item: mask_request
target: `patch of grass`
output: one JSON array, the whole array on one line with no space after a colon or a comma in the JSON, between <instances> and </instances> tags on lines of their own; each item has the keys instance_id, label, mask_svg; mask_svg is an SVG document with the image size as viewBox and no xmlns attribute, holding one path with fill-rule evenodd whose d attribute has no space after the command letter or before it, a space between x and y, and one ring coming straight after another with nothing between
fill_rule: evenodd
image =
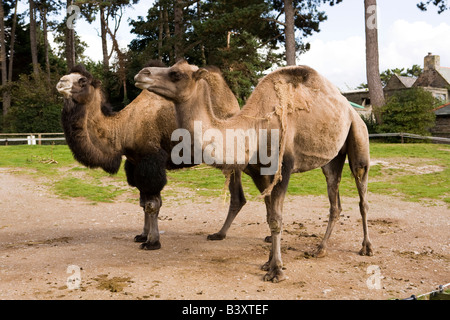
<instances>
[{"instance_id":1,"label":"patch of grass","mask_svg":"<svg viewBox=\"0 0 450 320\"><path fill-rule=\"evenodd\" d=\"M43 178L46 180L51 180L47 184L54 188L56 194L62 197L82 197L94 202L111 202L124 191L112 185L103 185L102 179L106 177L112 176L100 169L89 169L84 167L74 160L73 156L67 145L43 146L37 146L19 145L17 146L0 146L0 167L15 168L25 169L23 173L31 175L36 178ZM74 178L70 172L80 172L85 173L87 179ZM122 167L117 178L120 182L125 180L125 174Z\"/></svg>"},{"instance_id":2,"label":"patch of grass","mask_svg":"<svg viewBox=\"0 0 450 320\"><path fill-rule=\"evenodd\" d=\"M426 174L398 168L389 168L382 165L375 165L371 167L369 178L369 191L374 193L399 196L406 200L412 201L433 200L442 200L450 205L450 146L430 144L393 144L371 143L371 159L383 159L393 163L406 163L413 168L421 164L429 164L441 166L443 171ZM84 197L94 202L103 201L112 201L124 191L119 188L109 185L105 185L105 181L127 181L122 167L117 175L112 176L99 169L87 169L75 161L68 147L63 145L56 146L0 146L0 167L19 168L25 168L27 175L31 172L34 176L50 178L58 195L69 197ZM220 170L205 165L201 165L193 168L168 171L168 184L173 191L178 187L189 189L199 196L212 197L219 197L224 195L225 178ZM289 184L288 195L327 195L325 178L320 168L305 173L293 174ZM343 172L340 189L340 195L345 196L357 196L356 186L347 163ZM244 191L248 199L259 199L259 192L248 175L243 174L242 179ZM57 163L45 163L44 159L55 159Z\"/></svg>"},{"instance_id":3,"label":"patch of grass","mask_svg":"<svg viewBox=\"0 0 450 320\"><path fill-rule=\"evenodd\" d=\"M39 175L53 175L58 173L55 169L75 164L75 161L71 153L67 146L62 145L46 146L37 146L20 145L16 146L0 146L0 167L16 167L32 170ZM46 160L47 160L55 160L48 164Z\"/></svg>"},{"instance_id":4,"label":"patch of grass","mask_svg":"<svg viewBox=\"0 0 450 320\"><path fill-rule=\"evenodd\" d=\"M84 181L78 178L70 177L64 177L54 183L54 189L57 194L62 197L82 197L94 202L112 202L119 195L123 193L123 190L111 185L107 186L104 186Z\"/></svg>"}]
</instances>

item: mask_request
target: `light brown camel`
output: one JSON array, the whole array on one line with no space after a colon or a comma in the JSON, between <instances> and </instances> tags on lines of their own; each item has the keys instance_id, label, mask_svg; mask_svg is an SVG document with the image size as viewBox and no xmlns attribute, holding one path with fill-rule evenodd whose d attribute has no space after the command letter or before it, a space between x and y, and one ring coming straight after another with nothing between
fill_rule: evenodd
<instances>
[{"instance_id":1,"label":"light brown camel","mask_svg":"<svg viewBox=\"0 0 450 320\"><path fill-rule=\"evenodd\" d=\"M129 185L139 188L140 194L140 204L144 209L144 226L142 234L135 236L135 242L142 242L141 249L153 250L161 248L157 219L162 202L160 193L166 183L166 169L174 169L191 166L190 164L174 164L169 156L173 147L176 142L171 141L171 134L177 128L173 103L160 96L145 90L134 100L120 112L113 114L105 101L100 84L84 67L80 65L72 69L70 74L62 77L57 86L58 91L64 96L64 107L62 111L62 122L67 142L76 160L90 168L102 167L106 172L113 174L118 171L122 160L122 155L126 155L125 169ZM211 69L210 75L207 81L213 86L220 87L211 98L215 101L215 115L220 118L226 118L240 110L237 100L225 83L218 70ZM227 219L219 232L208 236L211 241L224 239L232 221L246 202L242 188L240 172L236 172L229 184L230 196L230 204Z\"/></svg>"},{"instance_id":2,"label":"light brown camel","mask_svg":"<svg viewBox=\"0 0 450 320\"><path fill-rule=\"evenodd\" d=\"M351 172L354 175L360 198L360 211L362 218L364 237L360 255L373 255L368 233L367 220L368 203L367 198L367 189L369 166L369 142L367 129L364 123L335 86L311 68L304 66L281 68L263 78L259 83L245 105L239 113L226 120L216 119L211 110L215 103L210 99L215 90L203 79L209 71L190 65L186 61L181 61L170 68L144 68L135 78L136 86L158 94L174 101L178 126L187 130L196 140L199 136L194 129L208 130L214 129L217 137L227 137L227 130L265 132L270 134L265 144L259 143L255 162L255 150L250 150L250 142L246 143L245 162L238 162L236 155L232 161L217 161L212 164L224 170L242 170L246 165L248 170L261 173L268 166L267 162L261 163L262 155L259 151L263 148L269 149L271 154L278 153L276 171L268 175L260 174L254 181L259 190L263 193L267 212L267 219L271 232L272 245L268 262L263 265L263 270L268 271L263 280L277 282L284 279L280 247L282 224L282 212L283 202L291 173L307 171L321 167L326 177L330 204L330 218L324 238L317 251L318 256L325 255L328 240L341 211L338 188L345 159L348 154ZM215 153L224 155L228 147L235 142L225 140L224 144L218 146ZM194 141L204 151L206 147L204 141Z\"/></svg>"}]
</instances>

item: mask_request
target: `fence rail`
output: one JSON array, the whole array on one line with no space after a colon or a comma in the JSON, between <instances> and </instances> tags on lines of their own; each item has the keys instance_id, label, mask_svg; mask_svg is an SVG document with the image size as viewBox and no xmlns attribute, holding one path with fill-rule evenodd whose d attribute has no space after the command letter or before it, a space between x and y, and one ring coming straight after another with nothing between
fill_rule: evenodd
<instances>
[{"instance_id":1,"label":"fence rail","mask_svg":"<svg viewBox=\"0 0 450 320\"><path fill-rule=\"evenodd\" d=\"M29 144L36 144L41 145L43 141L65 141L64 133L0 133L0 142L6 145L10 142L26 142ZM427 136L423 136L415 134L405 133L384 133L380 134L370 134L369 137L372 138L395 137L400 137L403 143L405 138L417 139L424 140L430 140L436 142L447 144L450 144L450 138L438 137Z\"/></svg>"},{"instance_id":2,"label":"fence rail","mask_svg":"<svg viewBox=\"0 0 450 320\"><path fill-rule=\"evenodd\" d=\"M0 143L7 145L11 142L26 142L30 145L34 145L36 144L41 145L45 141L65 141L64 133L0 133Z\"/></svg>"},{"instance_id":3,"label":"fence rail","mask_svg":"<svg viewBox=\"0 0 450 320\"><path fill-rule=\"evenodd\" d=\"M450 138L439 137L427 136L423 136L415 134L405 133L383 133L381 134L371 134L370 133L369 138L388 137L399 137L402 139L402 143L404 142L404 138L409 138L423 140L429 140L442 143L449 144L450 144Z\"/></svg>"}]
</instances>

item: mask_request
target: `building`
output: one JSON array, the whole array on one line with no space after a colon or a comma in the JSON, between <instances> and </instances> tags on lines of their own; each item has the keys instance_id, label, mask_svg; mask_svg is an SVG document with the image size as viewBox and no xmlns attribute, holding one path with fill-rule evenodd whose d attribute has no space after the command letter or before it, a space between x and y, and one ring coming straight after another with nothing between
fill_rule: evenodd
<instances>
[{"instance_id":1,"label":"building","mask_svg":"<svg viewBox=\"0 0 450 320\"><path fill-rule=\"evenodd\" d=\"M450 138L450 103L447 103L433 110L433 111L436 115L436 123L435 127L430 130L433 136L437 136L441 137Z\"/></svg>"},{"instance_id":2,"label":"building","mask_svg":"<svg viewBox=\"0 0 450 320\"><path fill-rule=\"evenodd\" d=\"M397 91L407 89L414 87L420 87L432 93L434 97L444 102L450 102L450 68L440 66L440 56L429 53L424 59L424 66L423 73L417 78L400 76L396 74L393 75L384 88L384 93L387 98ZM363 89L346 92L342 94L350 101L363 106L370 106L370 98L368 89Z\"/></svg>"},{"instance_id":3,"label":"building","mask_svg":"<svg viewBox=\"0 0 450 320\"><path fill-rule=\"evenodd\" d=\"M431 130L434 136L450 137L450 105L448 104L450 101L450 68L440 66L440 56L429 53L424 59L424 66L422 74L418 77L405 77L394 74L384 88L385 97L388 98L398 91L407 90L411 88L420 87L427 91L431 92L434 97L440 100L445 104L438 108L432 111L436 113L436 127ZM365 110L356 110L361 114L365 116L370 115L372 110L370 100L369 89L362 89L342 93L351 102L364 106Z\"/></svg>"}]
</instances>

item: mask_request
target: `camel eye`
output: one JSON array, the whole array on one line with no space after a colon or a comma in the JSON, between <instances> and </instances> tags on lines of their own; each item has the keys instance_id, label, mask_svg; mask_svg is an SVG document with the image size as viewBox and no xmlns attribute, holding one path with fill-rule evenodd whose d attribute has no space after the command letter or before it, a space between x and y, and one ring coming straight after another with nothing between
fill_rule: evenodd
<instances>
[{"instance_id":1,"label":"camel eye","mask_svg":"<svg viewBox=\"0 0 450 320\"><path fill-rule=\"evenodd\" d=\"M181 72L177 71L172 71L170 72L169 73L169 78L170 78L172 82L176 82L182 79L183 78L183 74Z\"/></svg>"}]
</instances>

